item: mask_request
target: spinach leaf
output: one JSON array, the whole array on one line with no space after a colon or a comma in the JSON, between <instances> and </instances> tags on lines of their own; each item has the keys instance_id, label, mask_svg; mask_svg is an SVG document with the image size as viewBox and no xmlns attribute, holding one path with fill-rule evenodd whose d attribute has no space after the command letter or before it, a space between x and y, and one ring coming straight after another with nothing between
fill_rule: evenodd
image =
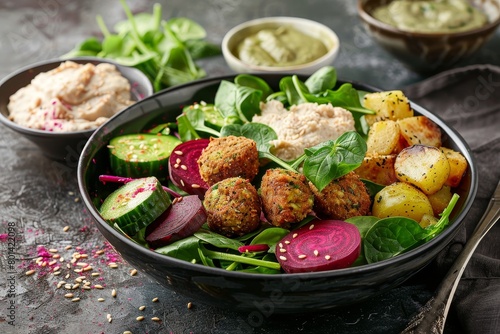
<instances>
[{"instance_id":1,"label":"spinach leaf","mask_svg":"<svg viewBox=\"0 0 500 334\"><path fill-rule=\"evenodd\" d=\"M318 94L330 89L334 88L337 81L337 76L336 69L331 66L325 66L313 73L305 82L305 84L311 94Z\"/></svg>"},{"instance_id":2,"label":"spinach leaf","mask_svg":"<svg viewBox=\"0 0 500 334\"><path fill-rule=\"evenodd\" d=\"M249 87L236 85L236 102L235 106L237 111L240 118L244 123L251 122L254 115L260 114L260 103L262 96L262 91Z\"/></svg>"},{"instance_id":3,"label":"spinach leaf","mask_svg":"<svg viewBox=\"0 0 500 334\"><path fill-rule=\"evenodd\" d=\"M226 249L230 249L238 251L238 247L245 245L237 240L226 237L206 229L201 229L195 233L194 236L199 239L214 246L218 248Z\"/></svg>"},{"instance_id":4,"label":"spinach leaf","mask_svg":"<svg viewBox=\"0 0 500 334\"><path fill-rule=\"evenodd\" d=\"M328 141L314 147L304 150L307 156L304 162L303 170L306 177L321 191L333 180L346 174L360 166L364 158L367 149L365 140L356 132L352 131L343 134L334 141Z\"/></svg>"},{"instance_id":5,"label":"spinach leaf","mask_svg":"<svg viewBox=\"0 0 500 334\"><path fill-rule=\"evenodd\" d=\"M286 229L277 227L271 227L264 230L252 239L250 243L252 245L266 244L270 247L268 251L270 253L275 253L275 249L276 245L283 237L287 235L290 231Z\"/></svg>"},{"instance_id":6,"label":"spinach leaf","mask_svg":"<svg viewBox=\"0 0 500 334\"><path fill-rule=\"evenodd\" d=\"M240 74L235 77L234 81L236 85L252 88L261 91L262 93L261 101L265 101L268 96L273 93L273 91L266 81L259 77L253 75L247 74Z\"/></svg>"},{"instance_id":7,"label":"spinach leaf","mask_svg":"<svg viewBox=\"0 0 500 334\"><path fill-rule=\"evenodd\" d=\"M412 219L403 217L391 217L378 220L367 232L363 242L364 251L367 262L371 263L391 258L402 253L412 249L421 244L428 241L433 238L443 230L449 224L449 217L460 196L454 194L447 207L443 212L438 222L426 228L422 228L419 223Z\"/></svg>"},{"instance_id":8,"label":"spinach leaf","mask_svg":"<svg viewBox=\"0 0 500 334\"><path fill-rule=\"evenodd\" d=\"M329 99L329 100L332 105L344 108L352 112L358 112L364 114L374 114L375 112L362 106L359 96L358 91L349 83L345 83L336 90L328 90L323 96Z\"/></svg>"},{"instance_id":9,"label":"spinach leaf","mask_svg":"<svg viewBox=\"0 0 500 334\"><path fill-rule=\"evenodd\" d=\"M194 236L192 236L176 241L170 244L156 249L155 251L159 253L179 259L191 262L195 261L198 262L202 262L201 258L198 252L200 245L200 240Z\"/></svg>"},{"instance_id":10,"label":"spinach leaf","mask_svg":"<svg viewBox=\"0 0 500 334\"><path fill-rule=\"evenodd\" d=\"M291 76L286 76L281 79L279 83L280 90L284 92L286 96L288 104L291 105L297 105L302 103L307 102L307 101L303 99L300 93L298 92L296 87Z\"/></svg>"},{"instance_id":11,"label":"spinach leaf","mask_svg":"<svg viewBox=\"0 0 500 334\"><path fill-rule=\"evenodd\" d=\"M218 89L216 93L214 103L216 107L221 113L224 118L239 117L236 107L236 85L233 83L226 80L222 80L219 85Z\"/></svg>"},{"instance_id":12,"label":"spinach leaf","mask_svg":"<svg viewBox=\"0 0 500 334\"><path fill-rule=\"evenodd\" d=\"M184 108L183 112L177 119L178 125L178 129L180 137L183 142L188 140L200 138L198 131L201 132L207 133L216 137L220 136L219 132L205 125L205 116L202 110L198 108Z\"/></svg>"}]
</instances>

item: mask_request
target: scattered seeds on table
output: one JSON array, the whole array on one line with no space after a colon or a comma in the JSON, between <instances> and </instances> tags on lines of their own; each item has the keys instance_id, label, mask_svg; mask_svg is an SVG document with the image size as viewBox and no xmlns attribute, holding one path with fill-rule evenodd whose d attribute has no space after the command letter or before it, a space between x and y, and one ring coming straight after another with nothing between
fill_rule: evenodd
<instances>
[{"instance_id":1,"label":"scattered seeds on table","mask_svg":"<svg viewBox=\"0 0 500 334\"><path fill-rule=\"evenodd\" d=\"M151 320L157 322L161 321L160 320L160 318L156 317L152 317Z\"/></svg>"},{"instance_id":2,"label":"scattered seeds on table","mask_svg":"<svg viewBox=\"0 0 500 334\"><path fill-rule=\"evenodd\" d=\"M187 307L189 309L191 309L193 306L192 302L188 302Z\"/></svg>"},{"instance_id":3,"label":"scattered seeds on table","mask_svg":"<svg viewBox=\"0 0 500 334\"><path fill-rule=\"evenodd\" d=\"M142 311L146 308L143 304L143 306L141 306L138 308L141 312Z\"/></svg>"},{"instance_id":4,"label":"scattered seeds on table","mask_svg":"<svg viewBox=\"0 0 500 334\"><path fill-rule=\"evenodd\" d=\"M111 293L112 297L116 297L117 294L116 289L113 289Z\"/></svg>"},{"instance_id":5,"label":"scattered seeds on table","mask_svg":"<svg viewBox=\"0 0 500 334\"><path fill-rule=\"evenodd\" d=\"M106 300L103 298L98 298L99 303L100 302L104 302Z\"/></svg>"},{"instance_id":6,"label":"scattered seeds on table","mask_svg":"<svg viewBox=\"0 0 500 334\"><path fill-rule=\"evenodd\" d=\"M35 270L31 269L33 270L29 270L25 272L26 276L30 276L35 273Z\"/></svg>"},{"instance_id":7,"label":"scattered seeds on table","mask_svg":"<svg viewBox=\"0 0 500 334\"><path fill-rule=\"evenodd\" d=\"M137 270L136 269L132 269L130 273L131 276L135 276L137 274Z\"/></svg>"},{"instance_id":8,"label":"scattered seeds on table","mask_svg":"<svg viewBox=\"0 0 500 334\"><path fill-rule=\"evenodd\" d=\"M80 298L76 297L78 298L74 298L70 301L75 302L79 302L80 300Z\"/></svg>"},{"instance_id":9,"label":"scattered seeds on table","mask_svg":"<svg viewBox=\"0 0 500 334\"><path fill-rule=\"evenodd\" d=\"M69 226L66 226L63 228L63 232L68 232L70 228Z\"/></svg>"},{"instance_id":10,"label":"scattered seeds on table","mask_svg":"<svg viewBox=\"0 0 500 334\"><path fill-rule=\"evenodd\" d=\"M144 316L139 316L135 319L138 321L140 321L144 320Z\"/></svg>"},{"instance_id":11,"label":"scattered seeds on table","mask_svg":"<svg viewBox=\"0 0 500 334\"><path fill-rule=\"evenodd\" d=\"M159 301L158 297L156 297L152 299L152 302L158 302Z\"/></svg>"}]
</instances>

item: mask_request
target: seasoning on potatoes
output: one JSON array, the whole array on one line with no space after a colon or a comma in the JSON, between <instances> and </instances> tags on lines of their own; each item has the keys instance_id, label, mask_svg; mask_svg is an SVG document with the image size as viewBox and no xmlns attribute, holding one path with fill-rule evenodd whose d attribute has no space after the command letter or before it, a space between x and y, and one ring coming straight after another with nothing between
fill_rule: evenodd
<instances>
[{"instance_id":1,"label":"seasoning on potatoes","mask_svg":"<svg viewBox=\"0 0 500 334\"><path fill-rule=\"evenodd\" d=\"M443 152L439 148L423 145L413 145L402 150L396 158L394 166L398 180L409 183L420 189L424 193L428 195L435 193L440 190L447 180L450 172L450 166L448 160Z\"/></svg>"},{"instance_id":2,"label":"seasoning on potatoes","mask_svg":"<svg viewBox=\"0 0 500 334\"><path fill-rule=\"evenodd\" d=\"M441 132L440 128L432 121L425 116L415 116L401 119L396 122L399 124L401 135L407 143L407 146L419 144L437 147L442 146Z\"/></svg>"},{"instance_id":3,"label":"seasoning on potatoes","mask_svg":"<svg viewBox=\"0 0 500 334\"><path fill-rule=\"evenodd\" d=\"M409 184L402 182L398 182L385 187L375 195L372 210L373 215L380 218L384 218L394 216L401 216L413 219L420 222L425 215L433 215L433 209L429 200L425 194L418 189Z\"/></svg>"},{"instance_id":4,"label":"seasoning on potatoes","mask_svg":"<svg viewBox=\"0 0 500 334\"><path fill-rule=\"evenodd\" d=\"M384 185L389 185L397 181L394 166L395 161L397 154L385 155L373 154L375 155L366 155L361 165L355 171L362 179L366 179L379 184Z\"/></svg>"},{"instance_id":5,"label":"seasoning on potatoes","mask_svg":"<svg viewBox=\"0 0 500 334\"><path fill-rule=\"evenodd\" d=\"M367 155L376 154L386 155L394 153L398 154L406 145L400 133L400 126L396 121L388 120L375 122L370 128L367 140Z\"/></svg>"},{"instance_id":6,"label":"seasoning on potatoes","mask_svg":"<svg viewBox=\"0 0 500 334\"><path fill-rule=\"evenodd\" d=\"M365 115L366 122L371 126L377 121L390 120L396 120L414 116L414 113L409 101L402 91L398 90L379 92L366 94L363 101L365 107L376 112L376 115Z\"/></svg>"}]
</instances>

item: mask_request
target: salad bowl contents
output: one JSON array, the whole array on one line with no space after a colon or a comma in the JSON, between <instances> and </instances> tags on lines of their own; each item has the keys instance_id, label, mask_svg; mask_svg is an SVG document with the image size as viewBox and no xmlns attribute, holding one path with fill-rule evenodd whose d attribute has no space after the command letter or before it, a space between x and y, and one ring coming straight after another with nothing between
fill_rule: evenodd
<instances>
[{"instance_id":1,"label":"salad bowl contents","mask_svg":"<svg viewBox=\"0 0 500 334\"><path fill-rule=\"evenodd\" d=\"M213 304L246 310L253 309L279 292L281 301L273 306L278 313L311 311L359 302L401 283L427 264L451 240L473 200L477 185L474 163L465 142L436 116L407 100L401 91L378 92L369 87L338 81L334 67L325 67L306 78L290 75L240 75L206 80L165 91L129 108L95 133L83 151L79 164L78 177L82 196L99 229L125 259L166 286L194 298ZM279 136L271 126L256 121L267 103L281 103L286 114L302 104L342 108L352 116L353 128L307 144L301 155L285 160L276 156L275 143L299 136L292 127ZM134 136L135 143L126 142L125 158L116 159L117 142L124 137ZM167 139L173 148L159 145L157 141ZM146 112L140 116L134 115L134 107ZM318 112L318 108L311 108L308 113Z\"/></svg>"}]
</instances>

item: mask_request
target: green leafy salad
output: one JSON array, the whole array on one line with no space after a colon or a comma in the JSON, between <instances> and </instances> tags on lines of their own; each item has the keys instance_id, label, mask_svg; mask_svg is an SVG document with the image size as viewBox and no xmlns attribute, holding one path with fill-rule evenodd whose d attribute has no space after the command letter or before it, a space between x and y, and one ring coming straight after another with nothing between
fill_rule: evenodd
<instances>
[{"instance_id":1,"label":"green leafy salad","mask_svg":"<svg viewBox=\"0 0 500 334\"><path fill-rule=\"evenodd\" d=\"M101 216L113 227L134 241L162 254L198 264L227 270L271 274L333 270L385 260L411 250L435 237L447 226L458 195L446 197L444 209L434 215L427 226L409 216L400 215L379 217L371 216L371 205L381 199L380 191L387 186L358 177L354 171L362 165L367 153L367 142L370 126L366 121L367 116L377 115L377 110L365 108L363 101L369 92L358 91L351 83L338 83L335 67L324 67L304 80L295 75L285 76L279 81L279 90L273 90L266 81L256 75L240 74L232 81L222 80L212 102L200 101L185 107L174 123L158 124L139 133L116 136L108 144L112 175L100 175L100 181L124 183L105 199L100 208ZM302 155L291 161L285 161L275 156L273 142L279 138L274 129L265 124L252 122L253 117L260 114L262 103L278 100L286 108L307 103L345 108L352 114L355 131L347 131L339 136L305 149ZM320 201L331 203L341 200L350 211L340 219L321 210ZM124 25L121 31L133 35L136 27ZM367 200L364 212L356 200L365 196ZM207 173L220 179L207 178Z\"/></svg>"}]
</instances>

